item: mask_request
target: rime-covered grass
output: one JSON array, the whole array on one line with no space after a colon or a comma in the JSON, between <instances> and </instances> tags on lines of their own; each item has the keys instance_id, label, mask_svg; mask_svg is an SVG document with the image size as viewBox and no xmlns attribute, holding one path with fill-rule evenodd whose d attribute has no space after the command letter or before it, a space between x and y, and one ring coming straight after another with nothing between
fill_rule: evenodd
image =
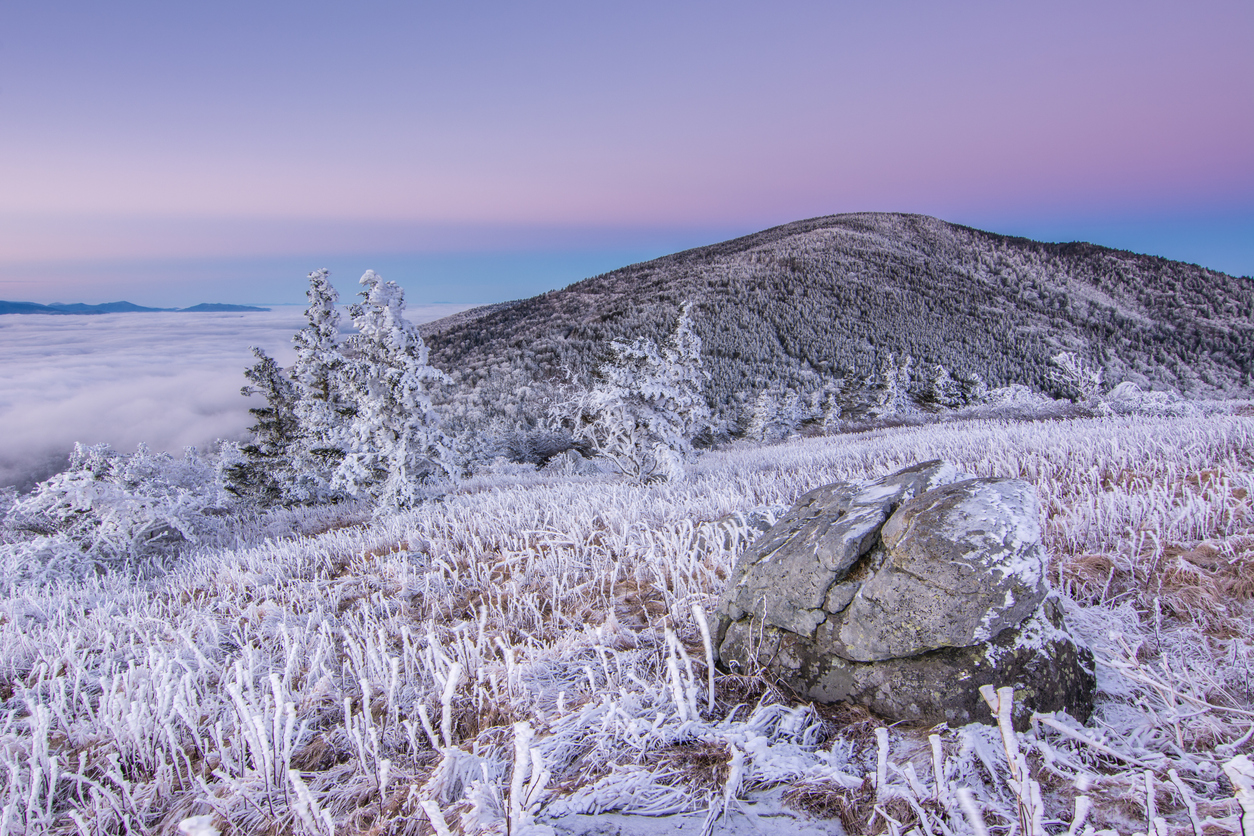
<instances>
[{"instance_id":1,"label":"rime-covered grass","mask_svg":"<svg viewBox=\"0 0 1254 836\"><path fill-rule=\"evenodd\" d=\"M137 582L113 575L58 586L9 584L0 612L0 833L174 833L191 816L223 833L541 833L558 817L611 811L660 815L700 811L710 829L748 793L783 786L794 808L840 820L850 832L1082 832L1084 827L1159 834L1236 832L1240 810L1227 774L1254 745L1254 692L1248 657L1254 638L1254 417L1114 418L1042 423L972 422L895 429L706 454L680 483L636 487L604 477L480 476L452 494L403 514L363 523L360 513L325 511L320 535L269 538L244 549L193 552L159 579ZM868 479L932 457L947 459L973 475L1015 476L1037 485L1053 582L1065 598L1071 626L1089 640L1099 661L1099 708L1086 728L1065 716L1040 716L1029 733L1005 736L994 725L949 729L888 729L858 709L804 705L754 679L715 675L711 695L700 613L711 608L734 561L758 531L803 492L831 481Z\"/></svg>"}]
</instances>

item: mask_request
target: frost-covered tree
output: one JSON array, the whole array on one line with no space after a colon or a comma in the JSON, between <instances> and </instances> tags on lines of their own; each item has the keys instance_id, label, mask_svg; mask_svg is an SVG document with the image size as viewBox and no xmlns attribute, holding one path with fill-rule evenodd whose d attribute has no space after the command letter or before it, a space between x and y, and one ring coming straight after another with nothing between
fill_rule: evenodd
<instances>
[{"instance_id":1,"label":"frost-covered tree","mask_svg":"<svg viewBox=\"0 0 1254 836\"><path fill-rule=\"evenodd\" d=\"M1049 379L1059 393L1076 403L1097 403L1102 395L1103 371L1090 366L1074 352L1062 351L1050 357Z\"/></svg>"},{"instance_id":2,"label":"frost-covered tree","mask_svg":"<svg viewBox=\"0 0 1254 836\"><path fill-rule=\"evenodd\" d=\"M887 418L912 411L914 405L910 395L910 390L912 385L914 359L908 355L899 366L895 354L889 354L888 358L881 366L876 380L872 385L872 401L869 413L874 418Z\"/></svg>"},{"instance_id":3,"label":"frost-covered tree","mask_svg":"<svg viewBox=\"0 0 1254 836\"><path fill-rule=\"evenodd\" d=\"M682 462L692 454L692 441L710 427L710 411L703 392L706 377L701 358L701 341L692 324L691 304L686 304L667 344L661 349L649 338L638 338L631 343L611 342L613 358L600 367L600 378L592 388L579 392L554 409L554 417L571 432L575 440L606 460L615 471L639 481L683 478Z\"/></svg>"},{"instance_id":4,"label":"frost-covered tree","mask_svg":"<svg viewBox=\"0 0 1254 836\"><path fill-rule=\"evenodd\" d=\"M250 428L252 435L249 441L236 447L233 456L227 451L222 470L226 489L238 497L250 499L264 506L287 502L288 488L296 476L293 459L300 432L296 413L297 389L274 360L257 346L251 349L258 362L244 372L251 384L241 388L241 393L247 397L258 394L265 399L264 405L248 409L257 422Z\"/></svg>"},{"instance_id":5,"label":"frost-covered tree","mask_svg":"<svg viewBox=\"0 0 1254 836\"><path fill-rule=\"evenodd\" d=\"M428 350L416 327L404 318L403 290L393 282L385 282L373 271L367 271L361 279L363 301L349 309L358 333L348 337L341 375L344 395L353 411L347 427L347 452L337 469L331 486L353 495L367 495L376 500L381 509L410 507L422 499L421 483L447 474L445 440L429 392L434 384L451 382L446 374L428 364Z\"/></svg>"},{"instance_id":6,"label":"frost-covered tree","mask_svg":"<svg viewBox=\"0 0 1254 836\"><path fill-rule=\"evenodd\" d=\"M308 324L294 335L292 341L297 353L296 361L290 371L296 392L294 412L299 425L299 437L295 446L294 463L297 478L290 490L303 502L315 502L335 497L329 486L349 444L349 425L355 409L345 394L342 378L346 361L339 344L340 313L337 309L338 294L329 281L329 270L321 269L309 274L308 307L305 312Z\"/></svg>"},{"instance_id":7,"label":"frost-covered tree","mask_svg":"<svg viewBox=\"0 0 1254 836\"><path fill-rule=\"evenodd\" d=\"M818 424L822 431L829 432L836 428L842 416L842 410L838 396L843 381L830 381L825 384L823 389L815 391L811 396L810 415Z\"/></svg>"},{"instance_id":8,"label":"frost-covered tree","mask_svg":"<svg viewBox=\"0 0 1254 836\"><path fill-rule=\"evenodd\" d=\"M778 441L789 437L799 428L806 418L802 403L797 392L791 389L781 391L763 390L755 400L748 414L743 435L747 438L760 441Z\"/></svg>"},{"instance_id":9,"label":"frost-covered tree","mask_svg":"<svg viewBox=\"0 0 1254 836\"><path fill-rule=\"evenodd\" d=\"M989 397L989 389L983 377L978 372L967 372L958 374L956 378L960 391L963 404L969 406L985 403Z\"/></svg>"},{"instance_id":10,"label":"frost-covered tree","mask_svg":"<svg viewBox=\"0 0 1254 836\"><path fill-rule=\"evenodd\" d=\"M945 366L938 364L931 369L923 387L920 398L921 403L934 408L947 409L957 409L965 404L962 387L953 377Z\"/></svg>"}]
</instances>

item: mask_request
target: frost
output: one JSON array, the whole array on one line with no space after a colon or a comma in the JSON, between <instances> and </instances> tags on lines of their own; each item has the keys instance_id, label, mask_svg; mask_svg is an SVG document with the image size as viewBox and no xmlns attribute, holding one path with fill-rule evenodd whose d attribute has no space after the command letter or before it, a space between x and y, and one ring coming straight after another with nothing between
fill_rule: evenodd
<instances>
[{"instance_id":1,"label":"frost","mask_svg":"<svg viewBox=\"0 0 1254 836\"><path fill-rule=\"evenodd\" d=\"M919 832L966 834L966 806L1007 832L1034 809L1029 780L1040 784L1048 832L1065 832L1077 819L1077 786L1091 803L1082 825L1125 833L1145 828L1147 769L1155 814L1173 832L1191 832L1190 803L1207 830L1239 830L1239 803L1222 771L1246 750L1253 706L1246 687L1254 635L1244 584L1251 570L1254 417L1217 414L1200 418L1112 417L1041 423L971 421L710 451L689 464L686 481L634 484L607 476L507 472L477 477L434 501L379 516L343 505L220 514L212 466L205 459L82 451L78 467L11 505L0 539L0 829L16 834L140 832L202 816L223 833L296 832L325 835L374 828L414 834L439 819L452 833L500 833L509 817L524 827L551 828L561 810L651 810L734 828L771 792L841 804L860 815L916 816ZM976 476L1024 478L1039 492L1043 541L1068 624L1098 657L1098 710L1087 727L1064 715L1044 715L1014 741L1030 772L1014 779L1015 758L996 726L876 731L874 718L813 709L748 676L709 675L695 605L710 610L737 558L782 509L819 484L868 481L938 455ZM124 572L132 536L154 519L168 519L185 540L154 553L148 572ZM664 831L679 818L649 823Z\"/></svg>"},{"instance_id":2,"label":"frost","mask_svg":"<svg viewBox=\"0 0 1254 836\"><path fill-rule=\"evenodd\" d=\"M678 481L684 477L684 463L693 453L693 439L709 429L709 411L703 392L706 375L702 365L700 339L693 328L690 305L685 305L669 343L661 350L648 338L640 338L631 343L613 342L614 359L600 366L600 378L591 388L576 390L550 411L553 420L617 472L636 481Z\"/></svg>"},{"instance_id":3,"label":"frost","mask_svg":"<svg viewBox=\"0 0 1254 836\"><path fill-rule=\"evenodd\" d=\"M903 492L900 485L878 485L864 488L850 502L859 505L869 505L898 497Z\"/></svg>"}]
</instances>

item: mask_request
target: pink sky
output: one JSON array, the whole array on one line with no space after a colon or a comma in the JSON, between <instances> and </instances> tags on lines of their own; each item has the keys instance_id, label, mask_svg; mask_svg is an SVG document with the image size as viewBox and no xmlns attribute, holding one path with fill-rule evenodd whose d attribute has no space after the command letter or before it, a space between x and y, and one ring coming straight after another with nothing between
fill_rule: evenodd
<instances>
[{"instance_id":1,"label":"pink sky","mask_svg":"<svg viewBox=\"0 0 1254 836\"><path fill-rule=\"evenodd\" d=\"M1254 3L1092 2L1038 4L967 2L405 4L401 3L28 4L8 10L0 53L0 298L66 301L143 292L143 283L118 284L117 276L146 259L204 277L186 302L214 295L213 263L251 264L252 284L274 295L297 301L317 258L413 256L416 282L423 253L599 252L607 270L615 257L647 256L813 215L868 210L921 212L998 231L1074 237L1182 258L1249 275L1254 265ZM309 261L290 278L268 274L277 258ZM551 286L580 277L556 272Z\"/></svg>"}]
</instances>

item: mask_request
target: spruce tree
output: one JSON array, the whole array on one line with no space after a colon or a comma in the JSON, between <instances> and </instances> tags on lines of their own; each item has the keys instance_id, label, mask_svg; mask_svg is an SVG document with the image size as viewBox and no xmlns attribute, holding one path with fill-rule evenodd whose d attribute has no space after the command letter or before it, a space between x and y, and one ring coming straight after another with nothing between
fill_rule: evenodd
<instances>
[{"instance_id":1,"label":"spruce tree","mask_svg":"<svg viewBox=\"0 0 1254 836\"><path fill-rule=\"evenodd\" d=\"M298 477L291 490L307 502L323 501L336 496L329 486L349 444L349 424L355 410L345 393L342 377L346 361L339 344L340 313L337 309L338 294L329 281L329 270L322 269L309 273L308 306L305 312L308 324L293 336L297 357L291 372L297 395L294 410L299 426L299 438L294 459Z\"/></svg>"},{"instance_id":2,"label":"spruce tree","mask_svg":"<svg viewBox=\"0 0 1254 836\"><path fill-rule=\"evenodd\" d=\"M703 392L706 376L701 357L701 341L692 324L690 305L685 305L674 333L661 351L649 338L638 338L631 343L611 342L612 359L600 367L600 380L591 388L579 392L554 409L554 418L571 432L576 441L588 447L618 472L638 481L683 478L683 461L691 455L693 439L710 428L710 412Z\"/></svg>"},{"instance_id":3,"label":"spruce tree","mask_svg":"<svg viewBox=\"0 0 1254 836\"><path fill-rule=\"evenodd\" d=\"M394 282L385 282L373 271L368 271L360 278L362 302L349 308L358 333L348 337L346 356L339 379L343 382L344 394L353 409L347 428L347 451L336 471L332 486L353 495L365 495L377 500L380 509L408 508L422 499L422 483L447 475L447 448L429 392L433 385L451 382L447 375L428 364L428 350L416 327L405 319L403 292Z\"/></svg>"},{"instance_id":4,"label":"spruce tree","mask_svg":"<svg viewBox=\"0 0 1254 836\"><path fill-rule=\"evenodd\" d=\"M258 394L265 398L265 405L248 409L257 422L250 428L251 440L236 447L237 456L222 465L226 490L242 498L250 499L263 506L288 502L288 486L294 477L293 455L299 436L299 424L295 411L297 391L275 360L258 347L251 347L257 362L245 372L245 377L253 384L242 387L240 393L247 397Z\"/></svg>"}]
</instances>

